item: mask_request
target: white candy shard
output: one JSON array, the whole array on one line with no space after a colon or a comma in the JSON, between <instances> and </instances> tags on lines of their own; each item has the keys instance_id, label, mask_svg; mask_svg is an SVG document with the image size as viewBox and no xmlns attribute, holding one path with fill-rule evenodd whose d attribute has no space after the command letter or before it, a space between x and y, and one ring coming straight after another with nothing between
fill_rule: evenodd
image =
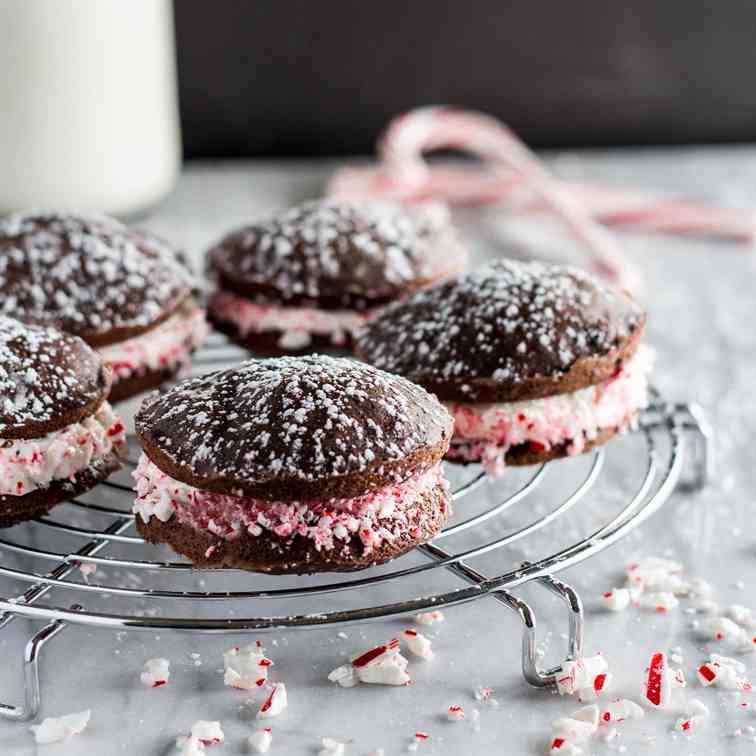
<instances>
[{"instance_id":1,"label":"white candy shard","mask_svg":"<svg viewBox=\"0 0 756 756\"><path fill-rule=\"evenodd\" d=\"M688 580L688 596L691 597L706 598L711 596L714 592L713 586L705 580L699 577L695 577Z\"/></svg>"},{"instance_id":2,"label":"white candy shard","mask_svg":"<svg viewBox=\"0 0 756 756\"><path fill-rule=\"evenodd\" d=\"M697 699L692 699L688 704L688 714L684 717L677 720L674 729L679 731L688 732L698 727L709 715L709 710L704 703Z\"/></svg>"},{"instance_id":3,"label":"white candy shard","mask_svg":"<svg viewBox=\"0 0 756 756\"><path fill-rule=\"evenodd\" d=\"M328 677L329 681L336 682L343 687L352 687L359 682L374 684L397 685L407 685L411 679L405 670L409 662L400 652L399 639L393 639L388 643L374 648L352 659L351 664L339 667L331 672Z\"/></svg>"},{"instance_id":4,"label":"white candy shard","mask_svg":"<svg viewBox=\"0 0 756 756\"><path fill-rule=\"evenodd\" d=\"M653 610L661 613L666 612L678 606L679 602L674 593L670 592L654 592L650 593L645 593L640 597L639 602L641 607Z\"/></svg>"},{"instance_id":5,"label":"white candy shard","mask_svg":"<svg viewBox=\"0 0 756 756\"><path fill-rule=\"evenodd\" d=\"M250 690L264 685L268 678L268 668L274 664L265 654L264 649L258 644L241 647L234 647L223 653L224 663L224 681L225 685L244 690Z\"/></svg>"},{"instance_id":6,"label":"white candy shard","mask_svg":"<svg viewBox=\"0 0 756 756\"><path fill-rule=\"evenodd\" d=\"M729 607L727 611L728 616L735 622L743 627L750 629L756 629L756 618L752 609L736 604Z\"/></svg>"},{"instance_id":7,"label":"white candy shard","mask_svg":"<svg viewBox=\"0 0 756 756\"><path fill-rule=\"evenodd\" d=\"M569 717L563 717L557 719L552 722L552 729L555 737L562 738L567 741L579 743L584 742L589 739L595 731L588 723L575 720Z\"/></svg>"},{"instance_id":8,"label":"white candy shard","mask_svg":"<svg viewBox=\"0 0 756 756\"><path fill-rule=\"evenodd\" d=\"M654 591L669 592L677 594L685 594L689 591L688 583L682 575L683 568L680 563L667 559L655 557L648 557L626 566L628 584L645 591Z\"/></svg>"},{"instance_id":9,"label":"white candy shard","mask_svg":"<svg viewBox=\"0 0 756 756\"><path fill-rule=\"evenodd\" d=\"M465 720L465 715L464 708L459 705L450 705L447 710L447 719L452 722L459 722Z\"/></svg>"},{"instance_id":10,"label":"white candy shard","mask_svg":"<svg viewBox=\"0 0 756 756\"><path fill-rule=\"evenodd\" d=\"M711 654L711 658L697 669L697 676L700 682L704 687L717 686L724 689L733 690L750 691L753 685L742 676L745 671L745 666L740 662L734 659L716 654Z\"/></svg>"},{"instance_id":11,"label":"white candy shard","mask_svg":"<svg viewBox=\"0 0 756 756\"><path fill-rule=\"evenodd\" d=\"M273 684L272 690L268 697L258 710L257 718L270 718L279 715L288 705L288 698L286 688L284 683L279 682Z\"/></svg>"},{"instance_id":12,"label":"white candy shard","mask_svg":"<svg viewBox=\"0 0 756 756\"><path fill-rule=\"evenodd\" d=\"M343 665L333 670L328 676L329 681L338 683L341 687L351 688L358 684L360 680L357 675L355 668L350 664L346 665Z\"/></svg>"},{"instance_id":13,"label":"white candy shard","mask_svg":"<svg viewBox=\"0 0 756 756\"><path fill-rule=\"evenodd\" d=\"M617 699L605 705L600 714L600 721L604 724L608 724L612 722L620 722L631 719L638 719L644 717L644 711L638 704L628 699Z\"/></svg>"},{"instance_id":14,"label":"white candy shard","mask_svg":"<svg viewBox=\"0 0 756 756\"><path fill-rule=\"evenodd\" d=\"M32 725L29 729L34 733L36 744L47 744L66 740L72 736L79 734L87 727L91 717L91 709L55 718L46 718L38 725Z\"/></svg>"},{"instance_id":15,"label":"white candy shard","mask_svg":"<svg viewBox=\"0 0 756 756\"><path fill-rule=\"evenodd\" d=\"M194 736L182 736L177 739L176 745L181 751L181 756L203 756L206 752L204 747L200 739Z\"/></svg>"},{"instance_id":16,"label":"white candy shard","mask_svg":"<svg viewBox=\"0 0 756 756\"><path fill-rule=\"evenodd\" d=\"M224 735L219 721L213 721L199 720L192 725L190 736L179 736L176 740L176 746L182 750L182 756L194 756L204 753L204 747L219 744L224 742Z\"/></svg>"},{"instance_id":17,"label":"white candy shard","mask_svg":"<svg viewBox=\"0 0 756 756\"><path fill-rule=\"evenodd\" d=\"M431 642L428 638L417 631L410 629L403 631L403 638L410 652L419 658L427 660L432 659L434 655L432 650L432 646Z\"/></svg>"},{"instance_id":18,"label":"white candy shard","mask_svg":"<svg viewBox=\"0 0 756 756\"><path fill-rule=\"evenodd\" d=\"M480 686L475 689L474 694L475 699L479 702L494 707L498 707L499 703L497 699L493 698L494 688Z\"/></svg>"},{"instance_id":19,"label":"white candy shard","mask_svg":"<svg viewBox=\"0 0 756 756\"><path fill-rule=\"evenodd\" d=\"M255 731L247 740L249 750L256 753L267 753L272 743L272 733L271 728L265 728Z\"/></svg>"},{"instance_id":20,"label":"white candy shard","mask_svg":"<svg viewBox=\"0 0 756 756\"><path fill-rule=\"evenodd\" d=\"M417 624L426 625L430 625L442 622L445 620L444 614L439 610L435 610L416 615L414 620Z\"/></svg>"},{"instance_id":21,"label":"white candy shard","mask_svg":"<svg viewBox=\"0 0 756 756\"><path fill-rule=\"evenodd\" d=\"M561 737L555 737L551 742L549 750L549 756L580 756L583 754L583 750L578 746Z\"/></svg>"},{"instance_id":22,"label":"white candy shard","mask_svg":"<svg viewBox=\"0 0 756 756\"><path fill-rule=\"evenodd\" d=\"M631 604L631 594L629 589L625 588L615 588L610 591L605 592L602 596L601 601L602 606L609 611L620 612L625 610Z\"/></svg>"},{"instance_id":23,"label":"white candy shard","mask_svg":"<svg viewBox=\"0 0 756 756\"><path fill-rule=\"evenodd\" d=\"M572 719L588 723L592 726L594 731L598 728L600 715L599 707L596 705L590 705L581 708L571 715Z\"/></svg>"},{"instance_id":24,"label":"white candy shard","mask_svg":"<svg viewBox=\"0 0 756 756\"><path fill-rule=\"evenodd\" d=\"M742 634L742 629L732 620L725 617L716 617L702 621L700 627L701 632L711 639L720 641L737 642L740 638Z\"/></svg>"},{"instance_id":25,"label":"white candy shard","mask_svg":"<svg viewBox=\"0 0 756 756\"><path fill-rule=\"evenodd\" d=\"M321 740L321 744L322 748L319 752L318 756L343 756L346 747L345 743L337 741L335 739L328 737L323 737Z\"/></svg>"},{"instance_id":26,"label":"white candy shard","mask_svg":"<svg viewBox=\"0 0 756 756\"><path fill-rule=\"evenodd\" d=\"M576 660L566 660L556 674L556 681L557 689L560 695L573 695L584 690L583 697L587 699L590 695L586 689L602 690L606 680L606 674L608 670L608 665L604 656L598 653L597 655Z\"/></svg>"},{"instance_id":27,"label":"white candy shard","mask_svg":"<svg viewBox=\"0 0 756 756\"><path fill-rule=\"evenodd\" d=\"M167 683L170 677L170 661L164 658L154 658L147 660L144 664L144 670L140 676L141 683L148 687L159 687Z\"/></svg>"}]
</instances>

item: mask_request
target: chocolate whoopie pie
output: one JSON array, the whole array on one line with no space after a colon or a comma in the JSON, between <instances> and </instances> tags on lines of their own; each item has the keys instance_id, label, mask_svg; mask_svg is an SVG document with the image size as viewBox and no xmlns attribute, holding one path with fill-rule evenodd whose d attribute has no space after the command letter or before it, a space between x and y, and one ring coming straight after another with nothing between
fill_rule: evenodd
<instances>
[{"instance_id":1,"label":"chocolate whoopie pie","mask_svg":"<svg viewBox=\"0 0 756 756\"><path fill-rule=\"evenodd\" d=\"M0 222L0 313L31 323L52 326L82 338L113 365L113 387L110 400L120 400L162 384L188 362L191 353L203 340L208 330L203 309L199 306L191 277L179 253L160 238L143 231L130 229L111 218L48 213L10 216Z\"/></svg>"},{"instance_id":2,"label":"chocolate whoopie pie","mask_svg":"<svg viewBox=\"0 0 756 756\"><path fill-rule=\"evenodd\" d=\"M209 270L217 280L218 288L207 307L213 324L243 346L262 354L304 353L317 348L340 348L348 345L352 331L362 323L374 308L401 297L444 276L463 269L466 257L444 206L435 204L410 210L385 202L352 203L321 200L304 203L262 222L247 226L230 233L209 251Z\"/></svg>"},{"instance_id":3,"label":"chocolate whoopie pie","mask_svg":"<svg viewBox=\"0 0 756 756\"><path fill-rule=\"evenodd\" d=\"M436 394L455 418L455 432L447 458L459 462L482 461L493 473L500 473L504 465L533 464L589 450L627 427L646 405L652 352L641 344L646 315L627 293L613 289L576 268L557 265L500 261L415 294L382 310L356 335L357 356L382 369L402 375Z\"/></svg>"},{"instance_id":4,"label":"chocolate whoopie pie","mask_svg":"<svg viewBox=\"0 0 756 756\"><path fill-rule=\"evenodd\" d=\"M57 504L71 499L92 488L119 467L118 458L126 449L124 425L106 401L111 383L111 370L90 347L78 338L47 327L29 326L0 315L0 527L6 527L43 514Z\"/></svg>"},{"instance_id":5,"label":"chocolate whoopie pie","mask_svg":"<svg viewBox=\"0 0 756 756\"><path fill-rule=\"evenodd\" d=\"M146 396L136 418L136 430L144 449L135 473L137 496L134 508L139 532L150 542L164 542L201 567L230 567L277 574L353 570L388 561L431 539L442 528L450 512L450 497L440 462L451 440L452 419L436 399L411 382L348 359L315 355L246 361L238 367L183 381L164 393Z\"/></svg>"}]
</instances>

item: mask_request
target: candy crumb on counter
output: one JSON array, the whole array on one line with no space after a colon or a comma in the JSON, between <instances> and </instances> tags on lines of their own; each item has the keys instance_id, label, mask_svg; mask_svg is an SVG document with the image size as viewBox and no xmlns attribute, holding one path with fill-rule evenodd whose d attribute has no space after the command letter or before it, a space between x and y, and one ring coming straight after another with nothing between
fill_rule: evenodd
<instances>
[{"instance_id":1,"label":"candy crumb on counter","mask_svg":"<svg viewBox=\"0 0 756 756\"><path fill-rule=\"evenodd\" d=\"M150 688L156 688L164 686L168 681L170 677L170 663L168 659L162 658L152 658L144 662L144 670L140 675L140 680L143 685Z\"/></svg>"},{"instance_id":2,"label":"candy crumb on counter","mask_svg":"<svg viewBox=\"0 0 756 756\"><path fill-rule=\"evenodd\" d=\"M248 737L247 742L250 751L254 753L267 753L269 750L272 743L272 732L271 728L264 728L255 731L252 735Z\"/></svg>"},{"instance_id":3,"label":"candy crumb on counter","mask_svg":"<svg viewBox=\"0 0 756 756\"><path fill-rule=\"evenodd\" d=\"M31 725L30 729L34 735L37 744L48 744L68 740L71 736L80 734L87 726L91 717L91 710L85 710L80 712L57 717L45 718L39 725Z\"/></svg>"}]
</instances>

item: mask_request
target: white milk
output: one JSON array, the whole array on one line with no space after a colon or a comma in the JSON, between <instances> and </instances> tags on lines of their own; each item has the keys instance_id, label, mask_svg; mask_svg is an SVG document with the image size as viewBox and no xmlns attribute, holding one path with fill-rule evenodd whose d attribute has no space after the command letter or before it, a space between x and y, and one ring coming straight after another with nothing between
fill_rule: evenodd
<instances>
[{"instance_id":1,"label":"white milk","mask_svg":"<svg viewBox=\"0 0 756 756\"><path fill-rule=\"evenodd\" d=\"M180 138L177 106L175 48L171 0L0 0L0 213L25 208L59 208L130 214L148 208L168 193L174 185L180 165Z\"/></svg>"}]
</instances>

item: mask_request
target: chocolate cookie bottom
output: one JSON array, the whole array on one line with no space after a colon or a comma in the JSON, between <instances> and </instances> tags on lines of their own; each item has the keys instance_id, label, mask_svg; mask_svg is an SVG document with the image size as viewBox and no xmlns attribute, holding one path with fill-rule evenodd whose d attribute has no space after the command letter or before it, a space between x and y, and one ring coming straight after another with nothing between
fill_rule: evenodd
<instances>
[{"instance_id":1,"label":"chocolate cookie bottom","mask_svg":"<svg viewBox=\"0 0 756 756\"><path fill-rule=\"evenodd\" d=\"M90 490L120 468L120 462L116 454L112 452L105 456L94 460L90 466L79 472L71 479L53 481L47 488L40 488L22 496L4 495L0 496L0 528L10 527L14 525L43 515L58 504L68 501Z\"/></svg>"},{"instance_id":2,"label":"chocolate cookie bottom","mask_svg":"<svg viewBox=\"0 0 756 756\"><path fill-rule=\"evenodd\" d=\"M408 552L417 546L430 540L442 529L450 514L450 499L446 486L438 485L425 493L409 528L414 534L405 533L390 542L385 541L378 547L366 554L359 538L353 537L348 541L336 540L335 548L316 550L313 540L296 534L285 538L264 530L258 537L244 531L235 539L229 541L180 523L173 517L165 523L153 516L147 524L137 516L137 529L149 543L166 543L176 552L189 558L195 566L205 568L232 568L271 574L304 574L353 571L384 563Z\"/></svg>"}]
</instances>

